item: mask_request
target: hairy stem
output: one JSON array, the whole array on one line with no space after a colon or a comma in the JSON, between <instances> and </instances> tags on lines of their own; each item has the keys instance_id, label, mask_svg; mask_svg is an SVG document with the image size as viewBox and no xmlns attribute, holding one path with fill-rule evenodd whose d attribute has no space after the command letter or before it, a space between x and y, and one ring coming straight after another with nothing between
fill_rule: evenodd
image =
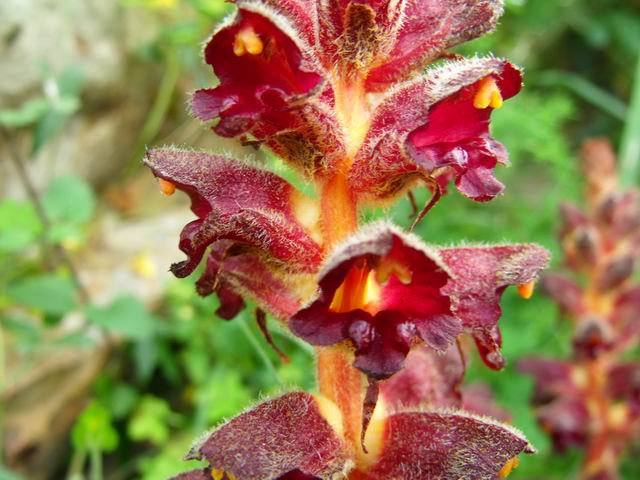
<instances>
[{"instance_id":1,"label":"hairy stem","mask_svg":"<svg viewBox=\"0 0 640 480\"><path fill-rule=\"evenodd\" d=\"M350 453L356 456L360 455L364 396L367 383L363 374L353 367L353 352L346 345L338 345L331 347L317 347L317 377L319 390L322 395L335 403L342 413L344 435L346 442L354 451ZM339 173L324 183L321 194L322 223L325 248L329 249L357 230L357 211L355 202L348 189L347 180L344 174Z\"/></svg>"}]
</instances>

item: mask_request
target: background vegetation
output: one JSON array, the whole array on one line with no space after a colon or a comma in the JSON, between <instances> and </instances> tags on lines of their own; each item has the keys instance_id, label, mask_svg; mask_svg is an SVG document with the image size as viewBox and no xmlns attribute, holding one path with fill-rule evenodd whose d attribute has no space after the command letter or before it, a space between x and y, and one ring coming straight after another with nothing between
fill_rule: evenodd
<instances>
[{"instance_id":1,"label":"background vegetation","mask_svg":"<svg viewBox=\"0 0 640 480\"><path fill-rule=\"evenodd\" d=\"M101 248L96 226L115 215L132 221L145 219L176 201L126 193L154 181L138 164L145 145L192 142L202 128L184 114L185 92L213 82L199 58L199 45L230 6L218 0L121 0L122 9L152 18L157 30L153 39L126 52L132 62L159 73L149 110L128 155L131 159L111 181L97 186L72 173L52 178L43 191L28 192L31 179L17 175L28 195L0 200L0 389L4 389L4 417L9 423L16 410L11 403L17 385L35 369L43 369L41 350L58 359L73 348L102 357L72 418L72 430L57 439L56 456L37 455L48 446L38 442L12 458L10 433L3 436L8 450L0 474L2 480L34 478L161 479L190 467L180 460L194 437L259 398L290 386L312 389L313 359L308 347L276 330L276 339L292 360L282 365L261 339L249 313L230 323L214 318L215 299L198 299L189 280L178 281L163 273L161 295L153 301L124 290L101 302L81 282L73 266L82 270L82 259ZM575 155L585 137L606 136L619 148L628 183L637 182L633 146L640 136L640 2L636 0L509 0L498 32L464 47L462 54L494 52L526 67L526 89L495 115L494 136L507 145L513 165L497 174L507 184L507 195L485 205L476 205L452 193L428 215L417 232L430 243L535 241L558 253L554 237L558 202L579 197L583 186ZM540 450L540 455L526 458L512 478L569 479L579 466L579 453L555 457L527 402L533 385L513 367L519 357L529 354L567 355L569 338L552 303L539 295L526 303L509 290L504 297L504 352L511 365L502 373L489 372L474 357L468 376L491 383L499 402L513 414L513 421ZM18 172L64 131L70 119L84 112L86 95L82 69L73 64L61 71L43 71L43 84L55 86L16 105L0 105L1 157ZM408 226L411 206L405 201L394 211L368 213L372 216L387 215ZM624 478L640 478L640 464L636 455L629 455ZM135 266L143 278L153 267L143 255ZM156 235L146 239L149 252L155 249ZM162 268L181 256L177 249ZM73 328L68 328L70 316L77 319ZM108 260L116 267L118 255ZM71 388L65 383L52 388Z\"/></svg>"}]
</instances>

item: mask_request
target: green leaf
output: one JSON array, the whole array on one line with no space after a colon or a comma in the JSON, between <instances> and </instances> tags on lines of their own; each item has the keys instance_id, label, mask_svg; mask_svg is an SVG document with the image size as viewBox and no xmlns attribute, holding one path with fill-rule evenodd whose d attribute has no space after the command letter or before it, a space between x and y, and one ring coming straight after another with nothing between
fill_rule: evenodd
<instances>
[{"instance_id":1,"label":"green leaf","mask_svg":"<svg viewBox=\"0 0 640 480\"><path fill-rule=\"evenodd\" d=\"M51 105L48 99L42 97L38 97L27 101L15 109L4 109L0 110L0 125L11 128L20 128L35 124L51 110Z\"/></svg>"},{"instance_id":2,"label":"green leaf","mask_svg":"<svg viewBox=\"0 0 640 480\"><path fill-rule=\"evenodd\" d=\"M176 413L172 412L167 402L159 398L149 395L143 397L128 425L128 433L130 438L135 441L149 441L156 445L162 445L168 441L170 433L170 426L179 422L180 418Z\"/></svg>"},{"instance_id":3,"label":"green leaf","mask_svg":"<svg viewBox=\"0 0 640 480\"><path fill-rule=\"evenodd\" d=\"M9 253L18 251L35 244L42 231L42 225L32 205L25 202L20 202L13 200L0 201L0 253Z\"/></svg>"},{"instance_id":4,"label":"green leaf","mask_svg":"<svg viewBox=\"0 0 640 480\"><path fill-rule=\"evenodd\" d=\"M92 218L95 212L96 202L95 197L90 187L84 179L73 175L66 175L56 179L52 182L42 198L45 210L53 222L59 222L64 221L76 224L87 222Z\"/></svg>"},{"instance_id":5,"label":"green leaf","mask_svg":"<svg viewBox=\"0 0 640 480\"><path fill-rule=\"evenodd\" d=\"M62 315L72 310L77 307L77 299L75 287L70 279L53 274L44 274L22 279L10 284L7 289L7 294L10 299L17 303L27 307L35 309L47 314L58 315Z\"/></svg>"},{"instance_id":6,"label":"green leaf","mask_svg":"<svg viewBox=\"0 0 640 480\"><path fill-rule=\"evenodd\" d=\"M253 398L251 392L242 382L238 373L232 370L226 369L218 369L213 373L205 386L198 391L197 401L198 407L203 414L206 424L214 424L227 417L235 415L249 404Z\"/></svg>"},{"instance_id":7,"label":"green leaf","mask_svg":"<svg viewBox=\"0 0 640 480\"><path fill-rule=\"evenodd\" d=\"M640 54L638 54L632 92L628 114L621 142L619 155L620 173L621 182L626 186L636 185L640 168L640 127Z\"/></svg>"},{"instance_id":8,"label":"green leaf","mask_svg":"<svg viewBox=\"0 0 640 480\"><path fill-rule=\"evenodd\" d=\"M119 440L117 432L113 426L111 417L109 412L103 405L96 401L92 401L85 409L78 418L72 430L72 440L74 447L78 450L89 450L96 449L107 452L113 451L117 448Z\"/></svg>"},{"instance_id":9,"label":"green leaf","mask_svg":"<svg viewBox=\"0 0 640 480\"><path fill-rule=\"evenodd\" d=\"M0 480L24 480L24 477L23 477L12 471L0 464Z\"/></svg>"},{"instance_id":10,"label":"green leaf","mask_svg":"<svg viewBox=\"0 0 640 480\"><path fill-rule=\"evenodd\" d=\"M128 296L124 296L116 299L111 305L104 307L90 306L87 311L87 316L89 321L104 328L109 331L124 338L129 339L143 340L151 336L154 332L154 327L155 317L149 312L141 301L134 297Z\"/></svg>"}]
</instances>

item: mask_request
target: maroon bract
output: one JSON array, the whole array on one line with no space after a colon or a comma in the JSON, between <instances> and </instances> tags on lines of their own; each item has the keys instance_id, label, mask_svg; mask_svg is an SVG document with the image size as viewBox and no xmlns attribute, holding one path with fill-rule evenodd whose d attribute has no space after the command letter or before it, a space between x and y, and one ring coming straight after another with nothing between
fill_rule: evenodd
<instances>
[{"instance_id":1,"label":"maroon bract","mask_svg":"<svg viewBox=\"0 0 640 480\"><path fill-rule=\"evenodd\" d=\"M322 247L312 238L314 225L313 220L313 200L306 197L285 181L272 173L249 164L218 155L175 149L161 149L149 151L144 161L157 177L189 195L192 210L198 218L186 226L181 233L180 248L187 256L187 260L172 265L171 270L177 277L185 277L194 271L210 247L207 265L198 283L198 290L202 295L223 291L223 317L232 318L240 309L239 293L248 295L281 318L287 317L298 308L299 303L294 290L287 282L299 275L315 272L322 258ZM303 225L310 217L312 224ZM304 210L302 218L297 217Z\"/></svg>"},{"instance_id":2,"label":"maroon bract","mask_svg":"<svg viewBox=\"0 0 640 480\"><path fill-rule=\"evenodd\" d=\"M175 480L196 480L207 474L214 479L263 480L270 479L293 480L334 478L338 475L356 479L401 478L405 480L436 478L446 480L495 478L509 461L522 452L533 452L532 448L520 433L509 427L461 412L416 411L383 415L375 419L367 439L369 453L359 459L353 456L340 431L339 410L324 399L319 399L305 393L291 393L261 404L221 426L205 437L192 449L187 458L207 461L209 467L178 476Z\"/></svg>"},{"instance_id":3,"label":"maroon bract","mask_svg":"<svg viewBox=\"0 0 640 480\"><path fill-rule=\"evenodd\" d=\"M471 333L474 338L485 363L493 369L501 369L505 362L500 351L502 340L498 325L498 321L501 316L500 298L509 285L518 286L532 284L540 271L549 264L549 252L537 245L523 244L497 246L445 248L440 250L440 254L445 264L452 273L452 278L444 289L444 293L450 296L454 313L461 321L464 328Z\"/></svg>"}]
</instances>

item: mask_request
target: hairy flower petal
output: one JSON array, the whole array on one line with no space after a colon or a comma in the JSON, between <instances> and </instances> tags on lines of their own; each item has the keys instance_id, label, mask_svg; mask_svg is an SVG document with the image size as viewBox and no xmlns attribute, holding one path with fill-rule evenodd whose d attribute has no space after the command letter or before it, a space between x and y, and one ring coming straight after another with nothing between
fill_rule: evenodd
<instances>
[{"instance_id":1,"label":"hairy flower petal","mask_svg":"<svg viewBox=\"0 0 640 480\"><path fill-rule=\"evenodd\" d=\"M505 149L489 135L489 121L493 108L476 108L474 98L488 78L494 82L504 100L517 94L521 86L521 73L507 61L492 58L476 59L452 61L429 71L423 76L397 87L387 94L376 110L363 145L356 157L350 175L351 188L363 199L371 201L392 199L414 184L417 178L453 177L459 190L466 196L477 201L489 200L502 191L502 186L493 176L493 170L498 163L508 163Z\"/></svg>"},{"instance_id":2,"label":"hairy flower petal","mask_svg":"<svg viewBox=\"0 0 640 480\"><path fill-rule=\"evenodd\" d=\"M343 442L324 417L315 398L309 394L301 392L294 392L260 404L226 423L209 434L190 451L188 459L206 460L212 468L233 475L238 479L247 480L260 480L280 478L310 478L295 475L303 475L327 478L344 470L347 461L344 453Z\"/></svg>"},{"instance_id":3,"label":"hairy flower petal","mask_svg":"<svg viewBox=\"0 0 640 480\"><path fill-rule=\"evenodd\" d=\"M157 177L169 181L191 198L193 212L200 218L186 226L182 233L180 247L189 257L187 261L175 265L172 269L176 275L182 277L191 273L200 262L208 245L220 240L231 240L255 249L277 261L289 263L296 270L313 272L321 259L321 248L300 223L295 214L295 203L301 194L285 181L273 173L221 156L200 152L171 149L160 149L149 151L144 161Z\"/></svg>"},{"instance_id":4,"label":"hairy flower petal","mask_svg":"<svg viewBox=\"0 0 640 480\"><path fill-rule=\"evenodd\" d=\"M203 297L215 292L220 300L220 307L216 313L223 319L233 319L244 307L243 297L248 297L252 299L262 308L282 320L286 319L299 309L300 301L295 285L313 281L311 275L293 274L266 262L260 256L242 251L234 252L233 242L222 241L213 246L208 256L205 270L196 283L198 293Z\"/></svg>"},{"instance_id":5,"label":"hairy flower petal","mask_svg":"<svg viewBox=\"0 0 640 480\"><path fill-rule=\"evenodd\" d=\"M498 19L502 14L502 0L482 0L471 2L464 0L408 0L404 2L370 2L389 6L389 9L404 7L401 16L394 12L388 17L396 23L391 26L393 34L393 41L387 41L384 49L385 59L368 74L367 83L369 90L379 90L404 78L436 59L447 49L485 34L494 29Z\"/></svg>"},{"instance_id":6,"label":"hairy flower petal","mask_svg":"<svg viewBox=\"0 0 640 480\"><path fill-rule=\"evenodd\" d=\"M519 244L479 247L444 248L440 250L441 257L453 274L452 278L443 291L451 298L454 313L461 321L465 329L473 335L485 362L492 368L499 369L504 366L504 360L500 354L501 338L497 325L502 312L500 305L500 299L507 286L526 284L535 280L539 272L548 265L550 256L548 251L541 247L533 244Z\"/></svg>"},{"instance_id":7,"label":"hairy flower petal","mask_svg":"<svg viewBox=\"0 0 640 480\"><path fill-rule=\"evenodd\" d=\"M461 397L458 388L461 384L464 373L464 366L458 349L453 345L445 354L437 354L433 351L425 347L413 349L407 357L404 369L380 385L380 394L389 410L397 411L428 406L432 408L439 407L459 407L461 403Z\"/></svg>"},{"instance_id":8,"label":"hairy flower petal","mask_svg":"<svg viewBox=\"0 0 640 480\"><path fill-rule=\"evenodd\" d=\"M197 283L199 293L204 296L216 291L221 300L221 308L218 313L224 318L233 318L244 305L239 296L249 295L262 307L283 320L298 309L300 287L317 269L323 256L321 247L312 237L313 225L303 225L297 215L303 210L304 221L308 222L308 206L313 211L313 202L273 173L218 155L172 149L160 149L148 152L145 162L156 176L188 194L192 204L192 210L198 218L186 225L181 234L179 247L187 256L186 260L173 265L171 269L176 276L184 277L192 273L210 248L206 268Z\"/></svg>"},{"instance_id":9,"label":"hairy flower petal","mask_svg":"<svg viewBox=\"0 0 640 480\"><path fill-rule=\"evenodd\" d=\"M535 244L514 244L510 245L482 246L466 246L440 249L439 252L444 262L454 275L445 288L445 292L451 296L456 314L462 321L465 328L490 327L495 326L501 313L499 304L500 298L506 287L512 285L523 285L535 280L539 272L549 264L550 255L547 250Z\"/></svg>"},{"instance_id":10,"label":"hairy flower petal","mask_svg":"<svg viewBox=\"0 0 640 480\"><path fill-rule=\"evenodd\" d=\"M462 478L472 480L490 480L495 478L507 461L523 452L531 453L535 451L521 433L505 425L486 419L459 412L441 412L426 413L422 412L394 414L386 420L384 445L379 461L366 473L372 478L401 478L405 480L416 480L430 478L445 480L458 480Z\"/></svg>"}]
</instances>

